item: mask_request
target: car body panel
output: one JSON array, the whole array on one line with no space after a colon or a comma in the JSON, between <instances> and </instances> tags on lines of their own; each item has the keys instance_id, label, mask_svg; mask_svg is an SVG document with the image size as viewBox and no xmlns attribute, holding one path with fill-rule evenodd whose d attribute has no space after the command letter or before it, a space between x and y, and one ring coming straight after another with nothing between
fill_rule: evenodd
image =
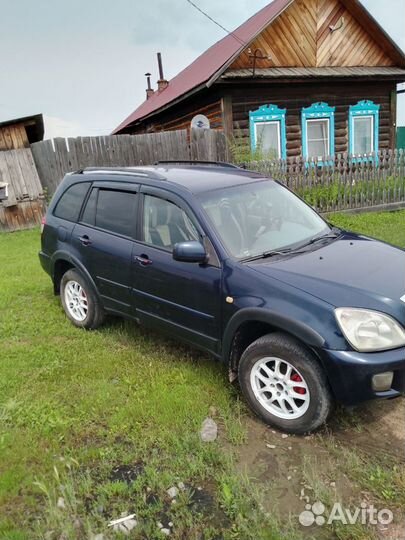
<instances>
[{"instance_id":1,"label":"car body panel","mask_svg":"<svg viewBox=\"0 0 405 540\"><path fill-rule=\"evenodd\" d=\"M405 251L367 237L345 232L339 238L317 243L300 253L244 262L231 257L200 203L199 194L211 190L254 182L273 181L255 173L229 168L159 166L141 169L160 173L163 179L137 176L135 167L117 178L105 171L94 171L90 174L75 173L67 176L58 188L47 213L40 255L41 264L53 279L57 262L63 259L82 270L99 295L106 311L137 319L149 326L159 329L209 352L229 363L236 334L245 323L256 321L293 336L314 353L323 367L336 400L346 404L354 404L366 399L394 397L404 392L405 348L377 353L359 353L353 350L339 328L334 313L336 307L360 307L388 313L405 327L405 304L401 299L405 292ZM137 190L139 203L133 238L126 238L78 223L72 223L54 216L53 211L60 196L69 186L79 181ZM140 221L144 193L154 194L174 202L194 219L203 244L208 239L216 255L206 264L175 261L169 251L143 243ZM395 371L394 388L382 396L371 389L371 375L389 370ZM85 233L91 235L92 245L84 247L77 239ZM145 265L141 262L146 256L151 262Z\"/></svg>"},{"instance_id":2,"label":"car body panel","mask_svg":"<svg viewBox=\"0 0 405 540\"><path fill-rule=\"evenodd\" d=\"M171 252L140 244L134 243L133 249L132 284L133 304L136 317L146 324L159 327L171 332L181 332L183 338L190 342L194 341L201 347L217 354L220 340L220 305L221 269L211 266L192 263L174 261ZM138 256L148 259L151 264L144 264L136 260Z\"/></svg>"},{"instance_id":3,"label":"car body panel","mask_svg":"<svg viewBox=\"0 0 405 540\"><path fill-rule=\"evenodd\" d=\"M91 227L79 222L72 231L71 246L73 255L82 262L92 276L100 296L106 309L121 311L130 316L132 310L131 301L131 260L133 240ZM90 245L83 245L79 238L89 237Z\"/></svg>"},{"instance_id":4,"label":"car body panel","mask_svg":"<svg viewBox=\"0 0 405 540\"><path fill-rule=\"evenodd\" d=\"M350 233L346 233L334 241L311 251L275 261L253 263L250 266L263 275L280 280L312 295L322 299L333 306L357 307L380 311L390 314L405 326L405 304L400 300L405 290L405 251L374 239Z\"/></svg>"}]
</instances>

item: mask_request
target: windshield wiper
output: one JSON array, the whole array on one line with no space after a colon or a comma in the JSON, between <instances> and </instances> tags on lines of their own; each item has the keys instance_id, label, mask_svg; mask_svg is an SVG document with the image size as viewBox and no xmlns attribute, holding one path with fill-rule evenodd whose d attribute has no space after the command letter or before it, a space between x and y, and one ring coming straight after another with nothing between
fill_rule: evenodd
<instances>
[{"instance_id":1,"label":"windshield wiper","mask_svg":"<svg viewBox=\"0 0 405 540\"><path fill-rule=\"evenodd\" d=\"M323 240L334 239L339 238L337 237L341 236L342 232L341 230L337 228L333 228L330 232L324 235L320 236L316 236L314 237L305 244L305 246L313 244Z\"/></svg>"},{"instance_id":2,"label":"windshield wiper","mask_svg":"<svg viewBox=\"0 0 405 540\"><path fill-rule=\"evenodd\" d=\"M301 246L300 248L292 249L294 248L289 248L281 250L275 250L264 252L258 255L242 259L241 262L251 262L257 260L269 258L276 256L284 256L286 255L300 253L301 251L300 252Z\"/></svg>"},{"instance_id":3,"label":"windshield wiper","mask_svg":"<svg viewBox=\"0 0 405 540\"><path fill-rule=\"evenodd\" d=\"M318 242L322 240L335 239L342 235L342 230L337 228L333 228L330 232L325 235L319 236L314 237L304 244L299 245L295 248L289 248L278 250L273 250L261 253L255 256L245 258L240 261L245 262L251 262L257 260L269 258L276 256L283 256L293 254L305 253L307 250L303 249Z\"/></svg>"}]
</instances>

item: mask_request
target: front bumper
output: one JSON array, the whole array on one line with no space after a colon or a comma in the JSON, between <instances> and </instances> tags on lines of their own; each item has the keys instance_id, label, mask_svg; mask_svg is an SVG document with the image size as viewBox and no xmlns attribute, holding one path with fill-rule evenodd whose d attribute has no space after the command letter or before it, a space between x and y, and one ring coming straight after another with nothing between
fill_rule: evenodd
<instances>
[{"instance_id":1,"label":"front bumper","mask_svg":"<svg viewBox=\"0 0 405 540\"><path fill-rule=\"evenodd\" d=\"M327 373L329 382L336 400L345 405L355 405L365 401L376 399L386 399L398 397L405 394L405 348L395 349L396 350L373 353L360 353L353 351L345 351L323 350L319 351L322 360ZM385 392L375 392L372 387L372 377L377 374L390 371L394 371L394 377L391 389Z\"/></svg>"}]
</instances>

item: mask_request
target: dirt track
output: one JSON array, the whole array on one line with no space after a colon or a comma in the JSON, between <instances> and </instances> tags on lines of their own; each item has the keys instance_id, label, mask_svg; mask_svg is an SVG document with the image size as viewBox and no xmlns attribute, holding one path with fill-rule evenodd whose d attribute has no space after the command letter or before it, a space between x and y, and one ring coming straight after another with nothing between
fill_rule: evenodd
<instances>
[{"instance_id":1,"label":"dirt track","mask_svg":"<svg viewBox=\"0 0 405 540\"><path fill-rule=\"evenodd\" d=\"M389 459L393 464L405 466L405 399L366 404L350 412L341 410L327 427L317 434L305 437L286 436L279 432L270 429L258 420L251 418L248 422L248 441L240 450L238 465L239 470L255 480L266 494L264 505L267 511L272 512L276 506L281 516L291 512L293 521L298 519L298 515L305 509L305 504L317 502L321 493L326 494L333 500L356 505L371 499L368 493L360 488L356 481L347 474L340 471L339 459L343 459L343 450L348 449L360 453L367 461L367 456L375 458L382 456ZM405 526L398 524L398 519L404 524L400 516L388 530L378 532L379 537L401 540L405 537ZM310 529L309 534L321 538L326 538L325 531ZM342 458L339 458L339 448L342 449ZM307 530L303 529L303 537Z\"/></svg>"}]
</instances>

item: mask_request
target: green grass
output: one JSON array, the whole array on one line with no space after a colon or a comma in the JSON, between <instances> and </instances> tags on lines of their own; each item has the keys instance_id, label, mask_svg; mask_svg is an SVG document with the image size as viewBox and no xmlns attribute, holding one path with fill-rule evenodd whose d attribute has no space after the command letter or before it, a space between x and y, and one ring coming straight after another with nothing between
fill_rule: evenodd
<instances>
[{"instance_id":1,"label":"green grass","mask_svg":"<svg viewBox=\"0 0 405 540\"><path fill-rule=\"evenodd\" d=\"M236 392L227 381L226 369L208 357L140 329L134 323L112 320L98 331L86 332L72 326L64 316L58 298L53 297L50 279L41 269L38 261L39 233L34 231L0 235L0 324L1 346L0 375L0 539L39 537L52 529L55 537L76 538L72 523L76 517L85 523L87 538L90 530L105 532L107 520L119 517L122 512L135 511L140 517L139 536L142 528L149 538L161 537L156 525L164 512L175 524L174 538L181 538L185 529L192 539L205 529L204 538L214 538L224 529L224 538L276 538L274 525L258 511L247 487L232 474L231 456L221 448L224 441L230 446L243 440L244 432L241 422L243 408ZM213 496L213 507L204 514L186 504L167 508L166 490L179 481L188 484L190 493L200 485ZM206 445L199 440L199 429L211 406L215 407L222 441ZM111 480L113 469L118 466L136 467L142 472L134 485ZM71 514L55 509L55 502L67 485L75 501ZM222 497L225 477L231 482L232 502ZM150 489L160 503L146 506L145 499ZM59 482L55 477L55 470L67 479ZM100 517L96 509L101 506L106 510ZM234 500L241 506L235 516ZM71 459L77 464L65 470ZM211 514L219 515L216 523Z\"/></svg>"},{"instance_id":2,"label":"green grass","mask_svg":"<svg viewBox=\"0 0 405 540\"><path fill-rule=\"evenodd\" d=\"M108 539L107 521L120 517L123 512L136 512L139 523L131 538L162 538L156 522L170 521L175 524L171 538L203 539L220 538L236 540L294 538L295 531L261 509L259 489L235 472L233 450L245 440L245 409L235 389L228 383L226 369L202 354L139 328L134 323L112 320L97 331L87 332L73 327L64 316L59 300L53 296L51 282L38 263L39 231L0 234L0 540L43 538L50 540L91 538L93 534L103 532ZM334 223L405 246L405 211L397 213L331 217ZM221 440L211 444L203 444L199 438L200 423L209 413L210 407L215 407ZM368 469L368 487L389 500L397 491L390 489L385 469ZM172 506L166 492L167 488L183 481L187 487ZM131 483L115 473L116 467L133 475ZM204 505L198 501L198 492L206 496ZM64 498L65 508L58 508L57 500ZM361 465L355 468L361 482Z\"/></svg>"},{"instance_id":3,"label":"green grass","mask_svg":"<svg viewBox=\"0 0 405 540\"><path fill-rule=\"evenodd\" d=\"M405 247L405 211L388 212L383 212L369 213L354 215L356 214L336 214L327 218L337 226L350 230L354 230L363 234L378 238L390 243L401 247Z\"/></svg>"}]
</instances>

